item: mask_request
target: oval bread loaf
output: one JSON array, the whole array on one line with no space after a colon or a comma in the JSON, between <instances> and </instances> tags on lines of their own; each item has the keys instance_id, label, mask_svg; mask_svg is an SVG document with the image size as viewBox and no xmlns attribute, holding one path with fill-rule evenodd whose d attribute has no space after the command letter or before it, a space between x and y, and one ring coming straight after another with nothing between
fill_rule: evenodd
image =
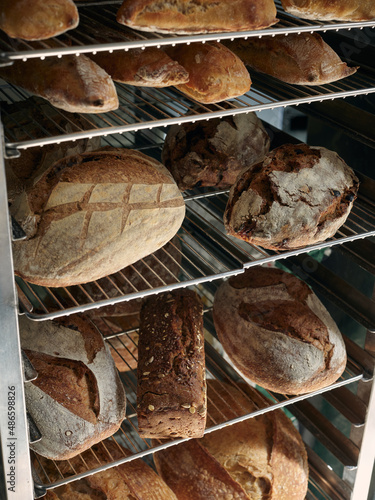
<instances>
[{"instance_id":1,"label":"oval bread loaf","mask_svg":"<svg viewBox=\"0 0 375 500\"><path fill-rule=\"evenodd\" d=\"M359 181L350 167L334 152L322 147L310 147L304 144L285 144L268 153L263 161L241 172L231 189L224 215L225 228L229 234L252 244L275 250L287 250L300 248L321 242L333 236L346 220L357 196Z\"/></svg>"},{"instance_id":2,"label":"oval bread loaf","mask_svg":"<svg viewBox=\"0 0 375 500\"><path fill-rule=\"evenodd\" d=\"M375 4L373 0L281 0L283 8L287 12L303 19L322 20L362 21L368 21L375 18Z\"/></svg>"},{"instance_id":3,"label":"oval bread loaf","mask_svg":"<svg viewBox=\"0 0 375 500\"><path fill-rule=\"evenodd\" d=\"M20 325L21 345L38 374L37 379L25 385L26 406L42 435L42 439L30 445L32 449L42 456L56 460L69 459L117 431L125 417L126 402L124 389L107 346L105 344L100 333L85 317L74 315L55 321L36 322L20 316Z\"/></svg>"},{"instance_id":4,"label":"oval bread loaf","mask_svg":"<svg viewBox=\"0 0 375 500\"><path fill-rule=\"evenodd\" d=\"M181 226L185 212L184 201L172 177L163 165L142 153L131 150L110 148L111 149L67 157L57 162L36 181L33 186L15 200L11 208L13 216L20 222L27 235L27 240L14 242L13 252L15 272L27 281L44 286L67 286L91 281L116 272L160 248L170 240Z\"/></svg>"},{"instance_id":5,"label":"oval bread loaf","mask_svg":"<svg viewBox=\"0 0 375 500\"><path fill-rule=\"evenodd\" d=\"M231 278L220 286L215 295L213 307L213 318L218 337L226 353L240 373L256 384L275 392L289 394L299 394L308 393L325 387L336 381L344 371L346 364L346 350L340 331L326 309L310 288L303 282L291 274L275 268L252 267L244 273Z\"/></svg>"}]
</instances>

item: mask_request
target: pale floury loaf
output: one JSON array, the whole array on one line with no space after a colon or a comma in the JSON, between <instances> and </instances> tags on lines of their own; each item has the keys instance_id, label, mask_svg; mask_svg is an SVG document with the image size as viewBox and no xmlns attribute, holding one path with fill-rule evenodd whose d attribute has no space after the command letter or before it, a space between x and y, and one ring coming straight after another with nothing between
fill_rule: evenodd
<instances>
[{"instance_id":1,"label":"pale floury loaf","mask_svg":"<svg viewBox=\"0 0 375 500\"><path fill-rule=\"evenodd\" d=\"M119 428L125 416L126 399L124 390L108 348L105 344L100 333L88 320L81 316L73 315L58 321L47 321L39 323L21 316L20 324L21 345L34 367L38 373L37 379L25 385L26 406L42 435L42 440L31 444L31 448L42 456L57 460L68 459L87 449L94 444L115 433Z\"/></svg>"},{"instance_id":2,"label":"pale floury loaf","mask_svg":"<svg viewBox=\"0 0 375 500\"><path fill-rule=\"evenodd\" d=\"M248 379L265 388L279 393L292 394L308 393L325 387L336 381L344 371L346 364L346 353L344 341L336 324L320 300L306 284L293 275L279 269L256 266L249 269L244 273L231 278L220 286L215 295L213 309L213 315L216 331L226 353L236 368Z\"/></svg>"},{"instance_id":3,"label":"pale floury loaf","mask_svg":"<svg viewBox=\"0 0 375 500\"><path fill-rule=\"evenodd\" d=\"M28 281L45 286L67 286L94 280L118 271L160 248L174 236L182 224L185 212L184 201L173 179L165 167L155 160L139 152L131 150L111 148L107 150L68 157L57 162L34 182L33 186L17 198L11 207L13 215L21 224L27 235L27 240L15 242L13 249L15 272Z\"/></svg>"}]
</instances>

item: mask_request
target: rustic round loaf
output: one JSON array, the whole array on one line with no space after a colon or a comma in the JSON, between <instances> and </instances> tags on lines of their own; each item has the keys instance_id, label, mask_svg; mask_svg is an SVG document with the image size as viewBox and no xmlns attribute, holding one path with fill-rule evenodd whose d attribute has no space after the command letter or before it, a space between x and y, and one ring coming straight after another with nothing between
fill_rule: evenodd
<instances>
[{"instance_id":1,"label":"rustic round loaf","mask_svg":"<svg viewBox=\"0 0 375 500\"><path fill-rule=\"evenodd\" d=\"M33 283L46 286L67 286L92 281L116 272L162 247L174 236L181 225L185 212L184 201L172 177L166 168L155 160L137 151L112 148L108 150L70 156L57 162L35 181L33 186L15 200L11 208L12 214L21 224L27 235L27 239L15 242L13 248L15 273Z\"/></svg>"},{"instance_id":2,"label":"rustic round loaf","mask_svg":"<svg viewBox=\"0 0 375 500\"><path fill-rule=\"evenodd\" d=\"M310 147L304 144L286 144L273 150L259 163L243 171L231 189L224 215L225 228L229 234L252 244L256 244L268 249L279 250L296 249L321 242L333 236L345 222L356 198L359 182L351 168L334 152L322 147Z\"/></svg>"},{"instance_id":3,"label":"rustic round loaf","mask_svg":"<svg viewBox=\"0 0 375 500\"><path fill-rule=\"evenodd\" d=\"M72 315L56 321L35 322L20 316L20 325L21 345L38 374L37 379L25 385L26 406L42 435L42 439L30 445L32 449L42 456L55 460L69 459L117 431L125 417L126 399L124 390L108 348L98 330L84 316Z\"/></svg>"},{"instance_id":4,"label":"rustic round loaf","mask_svg":"<svg viewBox=\"0 0 375 500\"><path fill-rule=\"evenodd\" d=\"M222 119L216 118L210 120L171 126L169 130L164 143L162 154L162 161L172 174L180 190L191 189L195 187L207 187L226 188L231 186L235 181L238 175L244 168L262 160L265 155L269 150L270 140L261 120L253 113L223 117Z\"/></svg>"},{"instance_id":5,"label":"rustic round loaf","mask_svg":"<svg viewBox=\"0 0 375 500\"><path fill-rule=\"evenodd\" d=\"M281 410L276 410L206 434L202 439L189 441L154 454L155 463L159 473L177 496L179 500L205 500L209 498L213 500L221 500L227 498L249 500L303 500L307 492L308 473L307 454L300 435L291 422ZM258 409L252 399L259 400L260 394L243 384L241 391L230 385L214 380L208 380L208 414L212 417L211 424L218 424L252 412Z\"/></svg>"},{"instance_id":6,"label":"rustic round loaf","mask_svg":"<svg viewBox=\"0 0 375 500\"><path fill-rule=\"evenodd\" d=\"M310 288L303 282L291 274L275 268L253 267L223 283L216 292L213 307L213 315L216 331L225 351L237 369L248 379L265 388L279 393L292 394L308 393L325 387L336 381L344 371L346 364L346 349L340 332L326 309Z\"/></svg>"}]
</instances>

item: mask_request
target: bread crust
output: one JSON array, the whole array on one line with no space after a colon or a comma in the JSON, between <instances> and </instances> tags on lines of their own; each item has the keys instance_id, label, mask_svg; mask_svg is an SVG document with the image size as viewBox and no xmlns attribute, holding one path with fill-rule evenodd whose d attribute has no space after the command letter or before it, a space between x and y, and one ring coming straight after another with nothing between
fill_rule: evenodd
<instances>
[{"instance_id":1,"label":"bread crust","mask_svg":"<svg viewBox=\"0 0 375 500\"><path fill-rule=\"evenodd\" d=\"M310 147L304 144L285 144L268 153L263 161L243 171L238 177L236 183L232 186L224 215L224 223L228 234L268 249L279 250L289 250L301 248L321 242L333 236L346 221L357 195L359 182L351 168L334 152L322 147Z\"/></svg>"},{"instance_id":2,"label":"bread crust","mask_svg":"<svg viewBox=\"0 0 375 500\"><path fill-rule=\"evenodd\" d=\"M354 21L368 21L375 18L375 5L373 0L286 0L282 0L282 6L287 12L301 18L308 19Z\"/></svg>"},{"instance_id":3,"label":"bread crust","mask_svg":"<svg viewBox=\"0 0 375 500\"><path fill-rule=\"evenodd\" d=\"M138 30L166 33L190 34L224 32L233 31L244 31L256 29L263 29L276 23L276 8L272 0L253 0L249 1L237 0L233 2L210 0L203 0L196 2L189 0L179 0L166 2L158 0L125 0L117 13L117 21Z\"/></svg>"},{"instance_id":4,"label":"bread crust","mask_svg":"<svg viewBox=\"0 0 375 500\"><path fill-rule=\"evenodd\" d=\"M348 77L356 72L356 67L348 67L346 63L342 61L333 49L316 33L291 33L287 36L282 35L275 37L269 37L242 39L238 39L232 42L224 43L228 48L238 55L245 64L256 70L267 74L287 83L312 86L330 83Z\"/></svg>"},{"instance_id":5,"label":"bread crust","mask_svg":"<svg viewBox=\"0 0 375 500\"><path fill-rule=\"evenodd\" d=\"M279 269L252 267L240 275L231 278L220 286L215 295L213 309L213 315L216 331L225 351L234 365L245 377L265 388L278 393L293 394L308 393L328 386L336 381L344 371L346 364L346 350L340 331L323 305L309 287L296 277Z\"/></svg>"}]
</instances>

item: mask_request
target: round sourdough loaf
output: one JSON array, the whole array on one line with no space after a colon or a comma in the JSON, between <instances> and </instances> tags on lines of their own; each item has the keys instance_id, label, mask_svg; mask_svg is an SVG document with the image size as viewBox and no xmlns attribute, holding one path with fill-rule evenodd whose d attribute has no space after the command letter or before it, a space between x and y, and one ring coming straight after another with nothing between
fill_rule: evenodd
<instances>
[{"instance_id":1,"label":"round sourdough loaf","mask_svg":"<svg viewBox=\"0 0 375 500\"><path fill-rule=\"evenodd\" d=\"M27 235L27 239L15 242L13 248L15 273L33 283L46 286L68 286L95 280L107 275L112 274L159 249L172 238L180 227L185 213L184 201L171 175L161 163L139 152L132 150L111 148L107 150L70 156L57 162L35 181L33 186L16 198L11 208L12 214L21 224Z\"/></svg>"},{"instance_id":2,"label":"round sourdough loaf","mask_svg":"<svg viewBox=\"0 0 375 500\"><path fill-rule=\"evenodd\" d=\"M291 274L275 268L253 267L223 283L216 292L213 307L213 315L216 331L225 351L237 369L248 379L265 388L279 393L294 394L308 393L325 387L336 381L344 371L346 364L346 350L341 334L328 312L312 290L303 282Z\"/></svg>"},{"instance_id":3,"label":"round sourdough loaf","mask_svg":"<svg viewBox=\"0 0 375 500\"><path fill-rule=\"evenodd\" d=\"M169 130L164 143L162 154L162 161L172 174L180 190L210 186L218 188L226 188L231 186L235 181L238 175L244 168L262 160L269 150L270 144L270 139L260 119L253 113L223 117L222 119L216 118L210 120L171 126Z\"/></svg>"},{"instance_id":4,"label":"round sourdough loaf","mask_svg":"<svg viewBox=\"0 0 375 500\"><path fill-rule=\"evenodd\" d=\"M356 198L359 182L351 168L334 152L322 147L310 147L304 144L285 144L268 153L263 161L241 172L231 189L224 215L225 228L229 234L252 244L256 244L268 249L279 250L296 249L321 242L333 236L346 220Z\"/></svg>"},{"instance_id":5,"label":"round sourdough loaf","mask_svg":"<svg viewBox=\"0 0 375 500\"><path fill-rule=\"evenodd\" d=\"M20 316L20 331L22 348L38 373L37 379L25 385L25 396L27 409L41 433L43 439L30 445L32 449L42 456L55 460L69 459L117 431L125 417L126 399L124 390L108 348L98 330L84 316L73 315L56 321L35 322Z\"/></svg>"},{"instance_id":6,"label":"round sourdough loaf","mask_svg":"<svg viewBox=\"0 0 375 500\"><path fill-rule=\"evenodd\" d=\"M177 496L179 500L221 500L227 498L253 500L303 500L307 492L308 473L307 454L300 435L291 422L281 410L275 410L207 434L202 439L189 441L154 454L155 463L159 473ZM210 425L218 424L255 411L259 408L252 400L258 401L263 398L257 391L243 384L240 390L230 385L215 380L208 380L208 412L210 416Z\"/></svg>"}]
</instances>

